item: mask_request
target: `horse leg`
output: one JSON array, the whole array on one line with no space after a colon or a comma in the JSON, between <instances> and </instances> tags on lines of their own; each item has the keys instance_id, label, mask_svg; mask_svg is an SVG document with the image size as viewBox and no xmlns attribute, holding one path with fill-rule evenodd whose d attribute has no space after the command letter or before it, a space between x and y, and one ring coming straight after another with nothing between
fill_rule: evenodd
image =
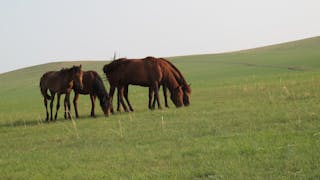
<instances>
[{"instance_id":1,"label":"horse leg","mask_svg":"<svg viewBox=\"0 0 320 180\"><path fill-rule=\"evenodd\" d=\"M67 104L66 102L67 100L65 95L64 102L64 118L67 119Z\"/></svg>"},{"instance_id":2,"label":"horse leg","mask_svg":"<svg viewBox=\"0 0 320 180\"><path fill-rule=\"evenodd\" d=\"M169 108L168 104L167 95L167 88L163 83L163 92L165 103L165 107Z\"/></svg>"},{"instance_id":3,"label":"horse leg","mask_svg":"<svg viewBox=\"0 0 320 180\"><path fill-rule=\"evenodd\" d=\"M151 110L155 109L152 107L152 104L154 104L154 102L152 103L151 104L153 95L154 92L150 86L149 88L149 97L148 108Z\"/></svg>"},{"instance_id":4,"label":"horse leg","mask_svg":"<svg viewBox=\"0 0 320 180\"><path fill-rule=\"evenodd\" d=\"M94 111L95 107L95 103L96 97L97 96L90 94L91 104L92 105L91 112L91 117L95 117L95 109Z\"/></svg>"},{"instance_id":5,"label":"horse leg","mask_svg":"<svg viewBox=\"0 0 320 180\"><path fill-rule=\"evenodd\" d=\"M70 93L66 93L64 101L65 112L64 117L65 119L70 118L71 118L70 108L70 104L69 99Z\"/></svg>"},{"instance_id":6,"label":"horse leg","mask_svg":"<svg viewBox=\"0 0 320 180\"><path fill-rule=\"evenodd\" d=\"M67 98L68 112L68 119L71 119L71 110L70 97L70 93L66 93L68 94Z\"/></svg>"},{"instance_id":7,"label":"horse leg","mask_svg":"<svg viewBox=\"0 0 320 180\"><path fill-rule=\"evenodd\" d=\"M74 108L75 110L75 114L76 118L79 118L78 109L78 103L79 93L75 93L73 101Z\"/></svg>"},{"instance_id":8,"label":"horse leg","mask_svg":"<svg viewBox=\"0 0 320 180\"><path fill-rule=\"evenodd\" d=\"M127 103L129 107L130 111L134 112L132 111L134 111L129 101L128 96L128 86L129 85L125 86L124 91L124 96Z\"/></svg>"},{"instance_id":9,"label":"horse leg","mask_svg":"<svg viewBox=\"0 0 320 180\"><path fill-rule=\"evenodd\" d=\"M44 97L44 103L46 110L46 121L50 120L49 119L49 115L47 107L47 99L48 98Z\"/></svg>"},{"instance_id":10,"label":"horse leg","mask_svg":"<svg viewBox=\"0 0 320 180\"><path fill-rule=\"evenodd\" d=\"M53 104L55 96L55 93L51 92L51 96L52 98L51 97L50 108L50 121L54 120L53 119Z\"/></svg>"},{"instance_id":11,"label":"horse leg","mask_svg":"<svg viewBox=\"0 0 320 180\"><path fill-rule=\"evenodd\" d=\"M156 99L158 105L158 109L162 109L160 102L159 95L159 87L158 83L155 83L154 89L155 91L154 95L154 99ZM155 103L154 101L152 106L153 106L154 109L155 107Z\"/></svg>"},{"instance_id":12,"label":"horse leg","mask_svg":"<svg viewBox=\"0 0 320 180\"><path fill-rule=\"evenodd\" d=\"M155 105L154 105L157 99L155 98L153 98L153 103L152 101L153 107L154 109L155 107ZM159 84L158 91L159 93L160 86ZM158 106L159 108L159 101L157 101ZM152 88L149 88L149 92L151 89ZM152 96L152 95L151 94L151 96Z\"/></svg>"},{"instance_id":13,"label":"horse leg","mask_svg":"<svg viewBox=\"0 0 320 180\"><path fill-rule=\"evenodd\" d=\"M120 112L120 91L118 87L117 90L117 112Z\"/></svg>"},{"instance_id":14,"label":"horse leg","mask_svg":"<svg viewBox=\"0 0 320 180\"><path fill-rule=\"evenodd\" d=\"M61 94L59 93L58 92L57 99L57 103L56 108L55 119L56 121L57 117L58 111L60 107L60 98Z\"/></svg>"},{"instance_id":15,"label":"horse leg","mask_svg":"<svg viewBox=\"0 0 320 180\"><path fill-rule=\"evenodd\" d=\"M122 105L125 112L129 112L129 111L126 105L123 100L123 95L124 87L122 86L118 86L119 97L121 105Z\"/></svg>"},{"instance_id":16,"label":"horse leg","mask_svg":"<svg viewBox=\"0 0 320 180\"><path fill-rule=\"evenodd\" d=\"M113 97L115 89L115 87L114 86L110 86L109 96L110 110L111 113L114 114L113 105L112 100L113 102Z\"/></svg>"}]
</instances>

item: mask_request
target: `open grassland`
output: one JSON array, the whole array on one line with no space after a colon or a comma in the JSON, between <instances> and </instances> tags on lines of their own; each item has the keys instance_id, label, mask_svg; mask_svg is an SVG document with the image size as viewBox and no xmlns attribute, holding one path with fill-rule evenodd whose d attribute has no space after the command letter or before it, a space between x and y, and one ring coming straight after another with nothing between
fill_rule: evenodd
<instances>
[{"instance_id":1,"label":"open grassland","mask_svg":"<svg viewBox=\"0 0 320 180\"><path fill-rule=\"evenodd\" d=\"M89 118L90 108L89 96L80 96L79 103L80 120L72 121L63 119L63 110L60 109L59 118L56 123L44 123L45 111L38 85L40 76L46 71L60 69L80 62L51 63L18 70L0 75L0 179L60 179L64 178L83 179L218 179L320 179L320 171L320 37L300 41L256 49L225 54L176 57L170 59L183 73L192 88L191 106L177 109L173 105L168 109L151 111L147 109L147 88L131 86L129 90L129 96L135 109L134 113L121 113L105 118L97 102L96 110L98 117L94 119ZM105 85L109 88L102 71L103 61L82 62L84 70L94 69L104 76Z\"/></svg>"}]
</instances>

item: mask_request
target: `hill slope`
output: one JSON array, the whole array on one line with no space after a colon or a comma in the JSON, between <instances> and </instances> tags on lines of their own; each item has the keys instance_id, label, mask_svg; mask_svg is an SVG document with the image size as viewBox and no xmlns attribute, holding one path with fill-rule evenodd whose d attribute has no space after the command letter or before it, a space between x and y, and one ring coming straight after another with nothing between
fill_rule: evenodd
<instances>
[{"instance_id":1,"label":"hill slope","mask_svg":"<svg viewBox=\"0 0 320 180\"><path fill-rule=\"evenodd\" d=\"M85 70L94 69L103 76L101 68L107 62L99 61L65 62L51 63L27 68L0 75L0 155L0 179L43 179L78 178L91 179L132 179L258 179L262 178L275 179L318 179L320 175L319 102L320 90L320 37L298 41L260 48L223 54L204 55L169 58L183 73L192 86L191 106L177 109L173 105L168 109L149 111L147 107L147 88L130 86L129 94L132 104L135 109L135 113L118 113L107 118L103 114L97 102L96 109L98 117L94 119L88 117L90 110L89 96L80 96L79 111L81 118L77 121L63 120L63 110L60 110L59 117L56 123L43 123L45 111L38 85L40 76L45 72L81 63ZM109 86L104 77L105 86Z\"/></svg>"}]
</instances>

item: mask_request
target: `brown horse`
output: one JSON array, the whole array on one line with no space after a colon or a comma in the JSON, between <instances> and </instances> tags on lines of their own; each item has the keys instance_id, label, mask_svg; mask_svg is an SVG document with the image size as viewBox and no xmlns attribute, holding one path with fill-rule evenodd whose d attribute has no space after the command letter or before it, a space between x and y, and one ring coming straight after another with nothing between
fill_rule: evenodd
<instances>
[{"instance_id":1,"label":"brown horse","mask_svg":"<svg viewBox=\"0 0 320 180\"><path fill-rule=\"evenodd\" d=\"M82 78L83 74L81 69L81 65L79 66L74 66L71 68L66 68L62 69L59 71L51 71L47 72L41 77L40 82L40 89L42 94L44 98L44 103L46 110L46 121L50 120L49 119L49 115L47 107L47 100L51 100L50 105L50 119L52 122L53 118L52 111L54 98L56 93L58 97L56 109L55 120L57 119L57 115L60 105L60 98L61 94L66 94L66 97L64 102L65 108L65 113L64 117L67 118L67 114L68 114L68 118L72 118L70 112L66 107L70 108L69 97L72 90L72 88L77 88L81 89L83 86L82 82ZM50 92L51 96L47 94L48 89Z\"/></svg>"},{"instance_id":2,"label":"brown horse","mask_svg":"<svg viewBox=\"0 0 320 180\"><path fill-rule=\"evenodd\" d=\"M95 117L95 103L96 97L98 97L103 113L104 111L105 116L109 115L108 111L109 103L109 96L105 88L102 80L98 73L94 71L84 71L83 74L83 88L81 89L74 88L75 95L73 101L76 117L77 118L79 117L78 110L78 103L79 94L90 95L91 103L91 117Z\"/></svg>"},{"instance_id":3,"label":"brown horse","mask_svg":"<svg viewBox=\"0 0 320 180\"><path fill-rule=\"evenodd\" d=\"M104 66L103 70L106 75L110 85L110 94L111 112L113 112L112 101L114 92L116 87L118 89L119 97L118 99L126 111L129 111L123 101L123 94L124 88L130 84L134 85L138 85L151 88L154 93L154 98L159 102L158 90L159 84L166 84L168 88L172 95L171 97L175 105L179 107L183 105L183 101L182 92L181 88L171 72L161 69L159 63L154 59L148 57L143 59L123 59L115 60L108 64Z\"/></svg>"},{"instance_id":4,"label":"brown horse","mask_svg":"<svg viewBox=\"0 0 320 180\"><path fill-rule=\"evenodd\" d=\"M190 84L187 84L187 83L182 74L171 62L163 58L160 58L148 57L144 59L151 59L151 58L155 59L159 62L162 69L168 69L171 71L175 78L182 88L183 94L183 103L186 107L187 106L190 104L190 97L191 91ZM153 93L151 88L149 88L149 109L155 108L151 106L155 104L156 99L154 99L153 103L151 104ZM167 94L167 88L165 84L159 84L163 86L163 91L165 103L165 106L168 107ZM131 110L132 108L128 98L128 86L127 86L125 87L124 88L124 96L130 108ZM117 109L119 112L120 108L120 104L119 99L117 105Z\"/></svg>"},{"instance_id":5,"label":"brown horse","mask_svg":"<svg viewBox=\"0 0 320 180\"><path fill-rule=\"evenodd\" d=\"M158 58L158 62L159 61L164 64L162 65L167 67L165 68L169 68L174 75L176 79L181 87L183 92L183 104L186 106L190 105L190 101L191 89L190 84L188 84L182 74L177 67L174 66L171 62L166 59L162 58ZM164 84L163 86L163 90L165 101L165 106L168 107L167 97L166 92L167 92L167 88Z\"/></svg>"}]
</instances>

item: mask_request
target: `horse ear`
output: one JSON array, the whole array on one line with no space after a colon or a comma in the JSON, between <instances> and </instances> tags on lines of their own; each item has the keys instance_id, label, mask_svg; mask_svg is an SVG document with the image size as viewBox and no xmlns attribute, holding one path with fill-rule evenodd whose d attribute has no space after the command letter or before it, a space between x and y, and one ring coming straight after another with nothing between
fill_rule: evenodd
<instances>
[{"instance_id":1,"label":"horse ear","mask_svg":"<svg viewBox=\"0 0 320 180\"><path fill-rule=\"evenodd\" d=\"M79 67L81 70L82 66L81 63Z\"/></svg>"},{"instance_id":2,"label":"horse ear","mask_svg":"<svg viewBox=\"0 0 320 180\"><path fill-rule=\"evenodd\" d=\"M190 86L191 86L191 82L190 84L187 85Z\"/></svg>"}]
</instances>

